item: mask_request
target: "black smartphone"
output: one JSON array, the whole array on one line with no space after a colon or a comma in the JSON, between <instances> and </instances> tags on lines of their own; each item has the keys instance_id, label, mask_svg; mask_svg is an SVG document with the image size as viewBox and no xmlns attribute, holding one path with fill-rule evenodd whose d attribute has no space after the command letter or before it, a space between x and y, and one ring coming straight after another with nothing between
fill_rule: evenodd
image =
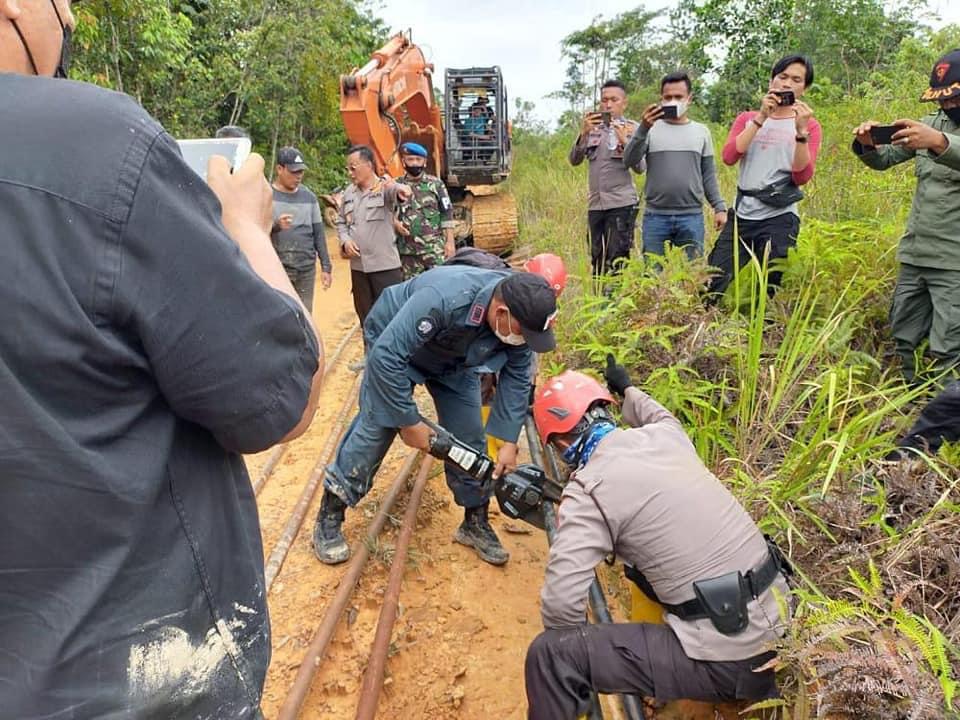
<instances>
[{"instance_id":1,"label":"black smartphone","mask_svg":"<svg viewBox=\"0 0 960 720\"><path fill-rule=\"evenodd\" d=\"M662 112L661 119L678 119L678 106L674 105L661 105L660 108Z\"/></svg>"},{"instance_id":2,"label":"black smartphone","mask_svg":"<svg viewBox=\"0 0 960 720\"><path fill-rule=\"evenodd\" d=\"M608 111L601 111L601 121L604 127L609 127L611 124L612 114Z\"/></svg>"},{"instance_id":3,"label":"black smartphone","mask_svg":"<svg viewBox=\"0 0 960 720\"><path fill-rule=\"evenodd\" d=\"M887 125L883 126L875 126L870 129L870 135L874 145L888 145L893 143L893 135L898 131L903 129L903 125Z\"/></svg>"},{"instance_id":4,"label":"black smartphone","mask_svg":"<svg viewBox=\"0 0 960 720\"><path fill-rule=\"evenodd\" d=\"M784 90L780 91L773 91L774 95L778 96L781 106L790 106L795 104L796 100L795 93L790 90Z\"/></svg>"}]
</instances>

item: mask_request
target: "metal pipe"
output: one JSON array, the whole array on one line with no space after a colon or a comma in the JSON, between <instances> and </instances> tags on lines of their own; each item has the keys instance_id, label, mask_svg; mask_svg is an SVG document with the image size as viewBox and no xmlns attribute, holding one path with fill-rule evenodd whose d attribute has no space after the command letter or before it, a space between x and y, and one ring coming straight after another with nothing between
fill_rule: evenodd
<instances>
[{"instance_id":1,"label":"metal pipe","mask_svg":"<svg viewBox=\"0 0 960 720\"><path fill-rule=\"evenodd\" d=\"M288 443L283 443L274 448L253 484L254 494L258 496L288 447ZM356 333L359 328L359 324L354 324L349 332L343 337L329 360L325 365L324 376L324 382L338 361L348 343Z\"/></svg>"},{"instance_id":2,"label":"metal pipe","mask_svg":"<svg viewBox=\"0 0 960 720\"><path fill-rule=\"evenodd\" d=\"M415 527L417 514L432 464L432 458L426 458L423 462L410 495L397 542L386 591L381 609L375 636L371 648L370 656L364 675L355 720L374 720L384 681L384 677L391 636L398 612L399 599L409 545Z\"/></svg>"},{"instance_id":3,"label":"metal pipe","mask_svg":"<svg viewBox=\"0 0 960 720\"><path fill-rule=\"evenodd\" d=\"M598 577L595 572L595 577L589 589L588 600L592 611L597 621L602 624L612 623L613 619L608 604ZM622 694L620 696L623 711L628 720L644 720L644 714L641 703L636 695ZM555 451L552 447L547 447L546 454L554 479L559 480L559 469Z\"/></svg>"},{"instance_id":4,"label":"metal pipe","mask_svg":"<svg viewBox=\"0 0 960 720\"><path fill-rule=\"evenodd\" d=\"M525 425L531 457L534 463L540 467L544 467L544 454L540 445L539 435L532 417L529 413L525 421ZM552 545L555 541L557 529L557 520L555 507L552 502L544 500L542 506L545 528L547 536L548 545ZM587 716L588 720L603 720L603 716L599 696L596 692L590 691L591 702ZM559 476L556 471L556 466L554 461L553 466L553 480L558 481ZM597 584L596 577L590 591Z\"/></svg>"},{"instance_id":5,"label":"metal pipe","mask_svg":"<svg viewBox=\"0 0 960 720\"><path fill-rule=\"evenodd\" d=\"M341 616L351 597L370 554L370 550L386 521L420 454L415 451L410 453L380 505L364 537L356 542L352 549L352 560L344 576L340 581L336 594L328 606L325 614L302 660L293 683L277 716L277 720L296 720L309 691L316 669L322 661L335 632Z\"/></svg>"},{"instance_id":6,"label":"metal pipe","mask_svg":"<svg viewBox=\"0 0 960 720\"><path fill-rule=\"evenodd\" d=\"M335 420L334 428L328 437L327 442L285 526L282 534L273 549L265 567L265 583L268 594L279 572L293 542L299 531L324 475L326 466L332 461L345 425L347 416L358 398L362 374L357 374L350 391Z\"/></svg>"}]
</instances>

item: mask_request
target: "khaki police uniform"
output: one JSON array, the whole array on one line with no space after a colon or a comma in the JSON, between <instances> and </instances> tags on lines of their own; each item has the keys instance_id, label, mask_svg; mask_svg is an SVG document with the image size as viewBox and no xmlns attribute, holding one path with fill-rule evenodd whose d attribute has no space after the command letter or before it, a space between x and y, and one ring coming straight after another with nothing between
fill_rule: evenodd
<instances>
[{"instance_id":1,"label":"khaki police uniform","mask_svg":"<svg viewBox=\"0 0 960 720\"><path fill-rule=\"evenodd\" d=\"M569 154L569 162L576 167L586 159L589 163L588 180L588 220L591 242L591 255L594 274L606 273L614 269L616 262L627 259L633 246L639 199L631 172L643 173L646 161L641 157L633 166L627 166L624 161L625 146L620 143L612 126L598 128L578 137ZM639 126L635 121L623 119L613 122L627 125L631 137Z\"/></svg>"},{"instance_id":2,"label":"khaki police uniform","mask_svg":"<svg viewBox=\"0 0 960 720\"><path fill-rule=\"evenodd\" d=\"M745 572L763 564L769 553L765 540L744 508L702 463L679 421L645 393L633 387L627 389L622 414L631 429L618 429L602 439L586 465L573 474L563 493L556 540L551 548L542 596L542 618L547 630L534 641L527 655L526 674L530 718L560 720L586 712L588 691L641 693L662 700L754 700L777 695L773 671L752 672L774 655L769 651L785 630L776 594L786 595L788 588L782 575L747 605L749 620L744 630L731 636L720 633L709 618L685 621L667 612L665 625L642 624L584 625L588 591L597 565L611 553L643 573L661 601L675 606L696 598L692 583L738 571Z\"/></svg>"},{"instance_id":3,"label":"khaki police uniform","mask_svg":"<svg viewBox=\"0 0 960 720\"><path fill-rule=\"evenodd\" d=\"M394 182L386 183L378 180L372 188L364 191L352 183L344 192L337 222L337 228L341 250L348 240L352 240L360 249L360 257L350 257L352 288L355 309L362 325L375 302L385 288L402 281L401 264L393 224L394 213L397 203L397 186Z\"/></svg>"}]
</instances>

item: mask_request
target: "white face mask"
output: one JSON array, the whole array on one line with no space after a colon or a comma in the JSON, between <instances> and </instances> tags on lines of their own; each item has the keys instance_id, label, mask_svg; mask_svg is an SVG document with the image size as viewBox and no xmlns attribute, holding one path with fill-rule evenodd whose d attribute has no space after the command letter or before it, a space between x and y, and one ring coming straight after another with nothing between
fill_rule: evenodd
<instances>
[{"instance_id":1,"label":"white face mask","mask_svg":"<svg viewBox=\"0 0 960 720\"><path fill-rule=\"evenodd\" d=\"M512 331L507 334L501 334L499 329L500 323L500 317L497 318L495 333L498 338L505 344L513 346L523 346L526 342L522 334L513 333ZM511 316L508 308L507 312L508 324L508 329L510 329L510 320Z\"/></svg>"},{"instance_id":2,"label":"white face mask","mask_svg":"<svg viewBox=\"0 0 960 720\"><path fill-rule=\"evenodd\" d=\"M664 106L675 106L677 109L677 118L682 117L687 111L689 107L689 103L686 101L676 101L678 102L665 103Z\"/></svg>"}]
</instances>

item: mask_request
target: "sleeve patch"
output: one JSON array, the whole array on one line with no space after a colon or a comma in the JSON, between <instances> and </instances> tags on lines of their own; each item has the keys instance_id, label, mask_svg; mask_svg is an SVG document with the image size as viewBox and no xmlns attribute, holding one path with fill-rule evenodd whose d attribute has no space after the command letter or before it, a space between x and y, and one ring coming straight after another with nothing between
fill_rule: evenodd
<instances>
[{"instance_id":1,"label":"sleeve patch","mask_svg":"<svg viewBox=\"0 0 960 720\"><path fill-rule=\"evenodd\" d=\"M416 324L416 330L418 337L422 340L427 340L435 334L437 329L434 319L426 316L419 319Z\"/></svg>"}]
</instances>

